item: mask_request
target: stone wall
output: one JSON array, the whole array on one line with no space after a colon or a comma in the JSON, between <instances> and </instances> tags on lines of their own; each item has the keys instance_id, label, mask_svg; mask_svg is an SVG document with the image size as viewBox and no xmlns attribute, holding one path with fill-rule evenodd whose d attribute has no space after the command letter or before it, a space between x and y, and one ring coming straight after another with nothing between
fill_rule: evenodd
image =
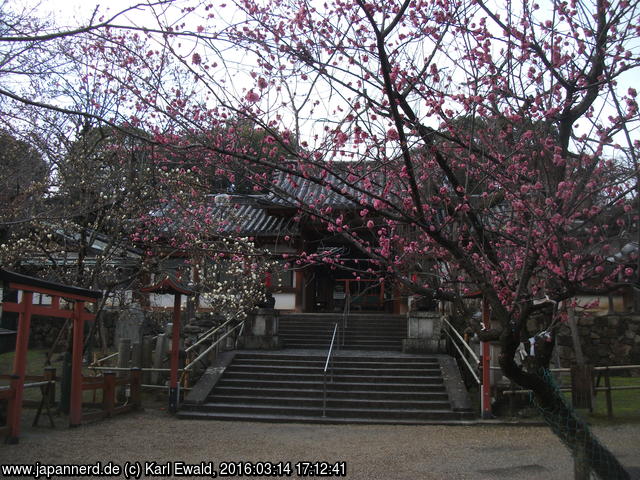
<instances>
[{"instance_id":1,"label":"stone wall","mask_svg":"<svg viewBox=\"0 0 640 480\"><path fill-rule=\"evenodd\" d=\"M640 364L640 315L620 313L602 316L582 315L577 317L577 322L583 353L587 361L595 366L614 365ZM569 326L564 324L558 334L558 350L562 366L568 366L575 362L575 356Z\"/></svg>"},{"instance_id":2,"label":"stone wall","mask_svg":"<svg viewBox=\"0 0 640 480\"><path fill-rule=\"evenodd\" d=\"M143 335L155 335L165 330L167 324L172 322L172 311L143 311L134 305L131 309L106 309L100 313L109 348L117 348L118 341L122 338L127 338L134 342L140 342ZM32 316L29 343L30 348L48 348L52 346L65 322L66 319ZM188 333L199 334L207 330L212 326L220 322L220 318L210 313L198 313L195 319L187 323L184 311L181 319L184 330ZM89 321L85 323L85 333L89 331L93 322ZM64 333L60 343L62 349L66 344L66 336ZM15 322L6 328L16 329Z\"/></svg>"},{"instance_id":3,"label":"stone wall","mask_svg":"<svg viewBox=\"0 0 640 480\"><path fill-rule=\"evenodd\" d=\"M50 347L55 341L66 320L61 318L54 318L34 316L31 319L30 327L29 346L33 348L39 348ZM64 343L65 338L63 338L61 343Z\"/></svg>"}]
</instances>

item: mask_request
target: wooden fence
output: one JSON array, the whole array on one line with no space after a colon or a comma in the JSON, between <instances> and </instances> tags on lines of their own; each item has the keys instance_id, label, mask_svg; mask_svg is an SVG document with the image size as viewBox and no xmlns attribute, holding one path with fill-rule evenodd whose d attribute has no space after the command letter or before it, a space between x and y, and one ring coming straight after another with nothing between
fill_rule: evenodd
<instances>
[{"instance_id":1,"label":"wooden fence","mask_svg":"<svg viewBox=\"0 0 640 480\"><path fill-rule=\"evenodd\" d=\"M640 382L636 385L616 386L612 386L610 381L611 373L615 371L634 370L640 370L640 365L622 365L618 366L609 366L589 367L590 382L588 386L589 390L586 405L579 405L580 409L583 407L593 411L593 398L600 392L604 392L608 417L612 419L614 414L613 407L612 392L624 390L640 390ZM577 382L573 379L576 374L575 368L557 368L550 371L556 374L571 374L571 387L565 387L558 389L562 392L568 392L572 393L572 399L575 403L577 395L576 388ZM531 390L519 389L511 389L500 392L505 395L510 395L526 393L531 393ZM604 380L604 386L600 386L600 380ZM499 367L492 367L492 369L499 370ZM593 377L596 377L596 382L593 381Z\"/></svg>"},{"instance_id":2,"label":"wooden fence","mask_svg":"<svg viewBox=\"0 0 640 480\"><path fill-rule=\"evenodd\" d=\"M94 391L94 402L82 402L80 419L82 423L109 417L141 408L141 369L132 367L124 376L116 376L115 372L105 371L102 375L93 377L82 377L82 391ZM36 426L43 409L48 416L52 426L54 426L51 410L55 403L56 382L60 380L56 375L55 368L46 368L44 375L25 375L24 389L40 388L41 394L41 399L36 401L32 400L23 400L23 405L39 408L33 421ZM10 384L0 387L0 404L7 406L5 412L8 419L11 409L15 408L16 386L18 378L12 375L0 375L0 380L9 380ZM0 425L0 438L10 436L10 425ZM129 389L128 395L118 395L119 387ZM101 393L101 403L94 403L98 393Z\"/></svg>"},{"instance_id":3,"label":"wooden fence","mask_svg":"<svg viewBox=\"0 0 640 480\"><path fill-rule=\"evenodd\" d=\"M99 409L96 411L82 413L82 422L92 421L98 419L112 417L116 415L141 408L141 369L137 368L132 368L126 376L117 377L116 372L108 371L103 372L102 376L92 377L83 377L82 391L102 391L102 402L99 404L94 403L90 405ZM129 395L118 395L118 387L129 387Z\"/></svg>"}]
</instances>

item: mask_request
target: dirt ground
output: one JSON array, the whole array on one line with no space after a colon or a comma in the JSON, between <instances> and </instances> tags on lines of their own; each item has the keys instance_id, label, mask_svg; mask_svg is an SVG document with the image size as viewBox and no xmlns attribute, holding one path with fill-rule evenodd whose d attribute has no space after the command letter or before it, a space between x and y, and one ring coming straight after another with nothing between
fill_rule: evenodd
<instances>
[{"instance_id":1,"label":"dirt ground","mask_svg":"<svg viewBox=\"0 0 640 480\"><path fill-rule=\"evenodd\" d=\"M221 477L226 473L235 478L255 478L258 473L271 473L272 479L290 473L293 478L346 471L346 478L355 480L396 479L570 479L573 475L573 463L568 451L546 427L492 425L458 426L310 425L180 420L169 415L163 407L156 406L137 412L71 429L65 428L64 417L56 417L57 428L24 426L19 445L0 445L0 468L18 464L40 465L41 478L46 478L46 468L66 464L100 466L121 470L116 476L98 475L94 471L82 478L128 478L175 478L212 478L211 468ZM599 437L618 457L635 479L640 479L640 424L593 428ZM34 474L23 476L0 471L0 478L35 478ZM201 468L201 475L186 474L188 468L182 462ZM225 466L223 462L237 462ZM53 474L50 478L63 478Z\"/></svg>"}]
</instances>

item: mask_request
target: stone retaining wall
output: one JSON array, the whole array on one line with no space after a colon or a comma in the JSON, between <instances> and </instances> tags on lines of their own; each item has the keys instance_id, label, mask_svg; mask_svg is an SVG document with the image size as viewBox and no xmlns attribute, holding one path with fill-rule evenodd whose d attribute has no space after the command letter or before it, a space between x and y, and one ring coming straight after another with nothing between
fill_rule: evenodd
<instances>
[{"instance_id":1,"label":"stone retaining wall","mask_svg":"<svg viewBox=\"0 0 640 480\"><path fill-rule=\"evenodd\" d=\"M134 308L119 310L103 310L101 316L108 346L115 349L121 338L127 338L134 342L140 342L143 335L154 335L165 330L167 324L172 321L173 315L171 311L144 311ZM65 322L66 319L32 316L29 343L30 348L48 348L52 346ZM183 332L187 334L199 334L207 330L220 321L218 317L210 313L198 313L195 319L185 326L186 316L184 311L182 317ZM85 325L87 333L93 322L89 321ZM60 346L66 345L65 338L61 338Z\"/></svg>"},{"instance_id":2,"label":"stone retaining wall","mask_svg":"<svg viewBox=\"0 0 640 480\"><path fill-rule=\"evenodd\" d=\"M640 315L624 314L613 314L604 316L581 315L577 317L577 322L583 353L587 361L593 365L615 365L640 364ZM561 364L566 367L576 361L569 326L563 325L558 335L557 341Z\"/></svg>"}]
</instances>

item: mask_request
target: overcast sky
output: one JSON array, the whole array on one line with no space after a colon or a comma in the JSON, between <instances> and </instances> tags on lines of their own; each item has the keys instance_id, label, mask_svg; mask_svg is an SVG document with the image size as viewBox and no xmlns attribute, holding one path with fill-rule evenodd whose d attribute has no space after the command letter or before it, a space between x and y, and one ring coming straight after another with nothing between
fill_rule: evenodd
<instances>
[{"instance_id":1,"label":"overcast sky","mask_svg":"<svg viewBox=\"0 0 640 480\"><path fill-rule=\"evenodd\" d=\"M69 26L76 25L80 23L86 23L97 7L99 14L108 14L112 15L129 7L139 4L144 4L144 1L126 0L92 1L94 0L74 0L48 1L37 3L30 0L26 0L23 4L30 5L38 5L35 10L44 18L52 18L54 22L60 26ZM130 14L133 18L136 14Z\"/></svg>"},{"instance_id":2,"label":"overcast sky","mask_svg":"<svg viewBox=\"0 0 640 480\"><path fill-rule=\"evenodd\" d=\"M61 27L68 27L87 24L93 12L98 8L98 13L109 17L120 11L138 4L145 4L146 0L108 0L104 1L82 0L14 0L32 8L38 4L37 12L40 17L52 19L54 23ZM155 24L153 17L140 11L128 13L116 22L123 24L130 23L149 26ZM623 75L618 81L623 90L637 83L636 71ZM239 82L237 78L233 83L229 84L229 88L244 86L245 82ZM175 4L183 3L183 0L175 0ZM637 137L638 132L634 131L632 136Z\"/></svg>"}]
</instances>

